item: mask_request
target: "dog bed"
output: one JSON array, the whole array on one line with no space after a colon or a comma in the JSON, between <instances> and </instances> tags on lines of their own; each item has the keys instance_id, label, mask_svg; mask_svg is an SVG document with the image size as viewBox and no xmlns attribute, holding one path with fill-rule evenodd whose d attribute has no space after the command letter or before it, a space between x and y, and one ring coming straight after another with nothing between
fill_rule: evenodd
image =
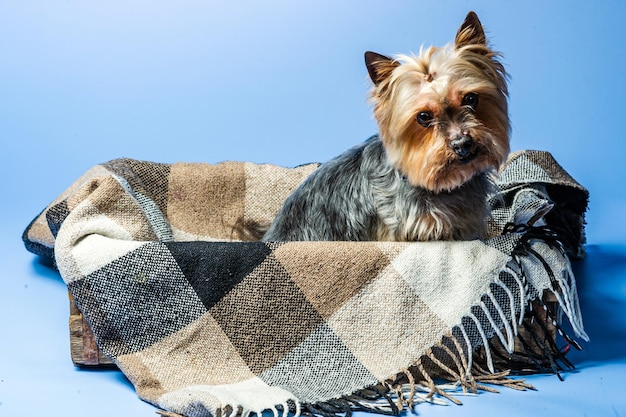
<instances>
[{"instance_id":1,"label":"dog bed","mask_svg":"<svg viewBox=\"0 0 626 417\"><path fill-rule=\"evenodd\" d=\"M516 374L535 372L560 372L571 365L564 354L569 346L579 347L573 337L586 341L570 259L581 257L584 249L584 218L589 194L547 152L525 151L512 154L498 177L497 192L491 198L490 237L483 241L437 242L259 242L259 231L270 222L289 193L319 165L313 164L290 168L241 162L164 164L120 158L91 168L36 217L22 236L28 251L52 259L94 333L100 349L125 373L142 399L156 405L165 415L212 416L273 412L325 415L348 414L356 409L392 415L419 402L455 401L454 391L491 390L500 385L521 389L530 388ZM561 329L561 316L568 318L573 338Z\"/></svg>"}]
</instances>

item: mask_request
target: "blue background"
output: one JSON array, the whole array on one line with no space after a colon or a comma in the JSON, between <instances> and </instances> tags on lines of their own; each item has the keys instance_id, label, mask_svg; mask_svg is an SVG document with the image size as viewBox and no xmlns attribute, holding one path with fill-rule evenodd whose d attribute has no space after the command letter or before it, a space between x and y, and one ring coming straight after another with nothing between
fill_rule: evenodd
<instances>
[{"instance_id":1,"label":"blue background","mask_svg":"<svg viewBox=\"0 0 626 417\"><path fill-rule=\"evenodd\" d=\"M155 416L153 407L140 401L125 378L118 371L86 371L74 369L69 358L68 311L65 288L58 274L24 250L19 237L30 220L74 180L93 165L121 156L161 162L242 160L291 166L306 162L326 160L375 133L376 126L367 103L368 80L362 57L366 49L386 54L417 52L420 46L450 42L468 10L476 10L495 48L503 52L510 76L510 114L512 121L512 149L547 149L592 194L587 218L588 258L576 265L586 325L592 339L583 352L571 356L579 370L565 374L565 383L550 375L529 378L539 391L522 393L510 390L463 399L464 407L418 406L418 415L537 415L608 416L626 415L624 377L626 370L626 186L625 141L626 59L624 54L626 2L620 1L374 1L296 1L210 0L149 1L9 0L0 2L0 179L2 187L0 257L3 272L0 282L0 416L89 415L93 417L114 415Z\"/></svg>"}]
</instances>

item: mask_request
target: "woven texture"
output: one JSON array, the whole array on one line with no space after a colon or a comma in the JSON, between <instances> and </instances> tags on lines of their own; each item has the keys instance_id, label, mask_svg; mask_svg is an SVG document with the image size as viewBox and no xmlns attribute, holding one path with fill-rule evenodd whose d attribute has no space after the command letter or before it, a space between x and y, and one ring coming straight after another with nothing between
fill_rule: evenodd
<instances>
[{"instance_id":1,"label":"woven texture","mask_svg":"<svg viewBox=\"0 0 626 417\"><path fill-rule=\"evenodd\" d=\"M537 355L525 342L523 356L532 359L518 367L519 331L532 303L542 304L549 293L558 309L549 314L567 316L576 336L586 340L569 258L582 255L588 193L545 152L528 151L512 154L498 181L498 192L489 199L492 207L491 238L484 241L448 242L258 242L256 230L269 223L291 191L316 168L315 164L291 168L235 162L215 164L187 163L163 164L122 159L99 165L88 171L36 217L23 234L25 245L33 253L53 258L74 299L92 327L99 345L133 383L140 397L173 415L204 416L269 410L310 414L333 414L359 409L396 414L401 407L447 395L445 382L455 383L458 389L475 390L490 382L524 387L503 377L507 368L541 371L561 355L555 340L547 340L548 350ZM544 336L561 332L556 319L548 314Z\"/></svg>"}]
</instances>

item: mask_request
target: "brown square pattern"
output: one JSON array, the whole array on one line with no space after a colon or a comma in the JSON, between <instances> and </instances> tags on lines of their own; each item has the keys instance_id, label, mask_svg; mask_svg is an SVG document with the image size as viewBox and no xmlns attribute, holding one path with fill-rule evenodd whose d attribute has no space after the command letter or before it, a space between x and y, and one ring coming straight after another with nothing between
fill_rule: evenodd
<instances>
[{"instance_id":1,"label":"brown square pattern","mask_svg":"<svg viewBox=\"0 0 626 417\"><path fill-rule=\"evenodd\" d=\"M264 262L250 274L209 311L253 372L258 375L275 365L323 323L322 318L308 301L305 295L292 280L288 273L271 254Z\"/></svg>"},{"instance_id":2,"label":"brown square pattern","mask_svg":"<svg viewBox=\"0 0 626 417\"><path fill-rule=\"evenodd\" d=\"M245 181L244 164L236 162L226 162L218 164L179 163L171 165L168 193L167 217L173 227L191 234L226 240L230 239L243 218L245 206Z\"/></svg>"},{"instance_id":3,"label":"brown square pattern","mask_svg":"<svg viewBox=\"0 0 626 417\"><path fill-rule=\"evenodd\" d=\"M329 317L354 295L369 283L382 270L390 263L390 259L373 244L368 242L335 242L331 245L326 242L292 242L275 249L275 255L310 302L325 320Z\"/></svg>"}]
</instances>

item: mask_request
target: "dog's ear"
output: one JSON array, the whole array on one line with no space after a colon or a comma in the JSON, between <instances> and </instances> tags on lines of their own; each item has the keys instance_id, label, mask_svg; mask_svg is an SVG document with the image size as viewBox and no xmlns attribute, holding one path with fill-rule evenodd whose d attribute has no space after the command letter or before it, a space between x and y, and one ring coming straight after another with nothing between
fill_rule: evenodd
<instances>
[{"instance_id":1,"label":"dog's ear","mask_svg":"<svg viewBox=\"0 0 626 417\"><path fill-rule=\"evenodd\" d=\"M464 21L458 30L455 39L455 45L456 49L469 45L486 45L487 41L483 27L475 12L470 11L467 15Z\"/></svg>"},{"instance_id":2,"label":"dog's ear","mask_svg":"<svg viewBox=\"0 0 626 417\"><path fill-rule=\"evenodd\" d=\"M392 70L400 64L391 58L368 50L365 54L365 63L370 77L376 86L377 85L391 74Z\"/></svg>"}]
</instances>

